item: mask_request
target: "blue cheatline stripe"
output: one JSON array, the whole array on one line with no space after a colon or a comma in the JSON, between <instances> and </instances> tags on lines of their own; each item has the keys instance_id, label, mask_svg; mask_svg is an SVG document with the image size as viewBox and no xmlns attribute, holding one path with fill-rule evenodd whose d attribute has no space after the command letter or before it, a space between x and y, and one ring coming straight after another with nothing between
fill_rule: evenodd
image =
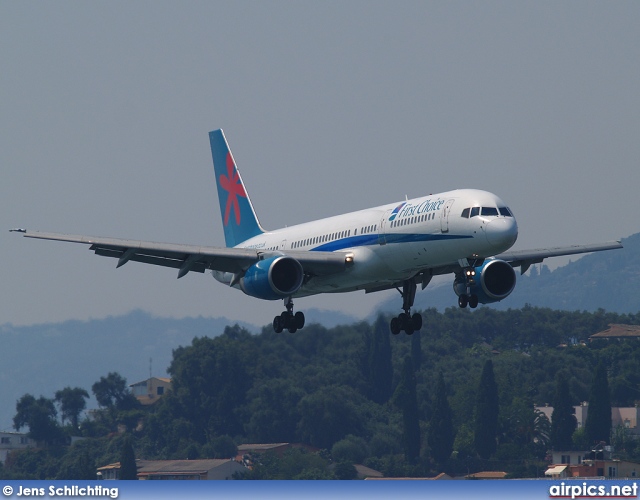
<instances>
[{"instance_id":1,"label":"blue cheatline stripe","mask_svg":"<svg viewBox=\"0 0 640 500\"><path fill-rule=\"evenodd\" d=\"M379 245L379 235L375 233L370 234L355 236L344 238L323 244L313 248L309 251L326 251L331 252L362 246ZM413 233L393 233L385 235L386 244L394 244L427 241L450 240L474 238L470 235L429 234Z\"/></svg>"}]
</instances>

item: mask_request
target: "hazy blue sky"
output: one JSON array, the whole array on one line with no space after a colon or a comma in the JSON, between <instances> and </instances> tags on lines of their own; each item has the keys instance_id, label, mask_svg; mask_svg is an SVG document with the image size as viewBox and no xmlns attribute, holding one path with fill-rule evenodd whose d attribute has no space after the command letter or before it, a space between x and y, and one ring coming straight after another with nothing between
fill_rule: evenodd
<instances>
[{"instance_id":1,"label":"hazy blue sky","mask_svg":"<svg viewBox=\"0 0 640 500\"><path fill-rule=\"evenodd\" d=\"M640 2L391 2L361 1L283 2L33 2L0 2L0 248L2 253L0 323L26 324L120 314L137 307L166 316L225 316L265 324L283 308L281 302L263 302L226 289L207 274L192 273L177 281L175 270L131 263L116 271L114 260L95 256L86 246L24 239L7 231L11 227L169 242L224 245L207 132L223 127L263 226L273 228L458 187L475 187L492 191L508 203L518 219L520 234L516 249L616 240L640 231L638 189L640 182ZM337 308L363 316L388 295L356 293L298 299L296 308Z\"/></svg>"}]
</instances>

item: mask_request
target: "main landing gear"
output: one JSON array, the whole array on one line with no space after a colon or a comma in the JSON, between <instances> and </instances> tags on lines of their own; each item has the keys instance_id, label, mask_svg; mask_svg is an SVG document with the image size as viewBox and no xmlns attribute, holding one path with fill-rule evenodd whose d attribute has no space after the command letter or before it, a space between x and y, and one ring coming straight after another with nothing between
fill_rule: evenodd
<instances>
[{"instance_id":1,"label":"main landing gear","mask_svg":"<svg viewBox=\"0 0 640 500\"><path fill-rule=\"evenodd\" d=\"M416 331L421 329L423 321L422 320L422 316L418 313L411 315L410 309L413 305L417 288L416 282L412 279L404 280L402 291L398 289L403 299L403 304L402 308L404 312L393 318L390 323L390 330L393 335L398 335L401 331L405 331L407 335L411 335Z\"/></svg>"},{"instance_id":2,"label":"main landing gear","mask_svg":"<svg viewBox=\"0 0 640 500\"><path fill-rule=\"evenodd\" d=\"M290 333L294 333L299 329L303 329L305 322L305 315L300 311L293 313L293 302L290 296L284 300L285 302L286 311L282 312L280 316L275 316L273 322L273 328L276 333L280 333L287 328Z\"/></svg>"}]
</instances>

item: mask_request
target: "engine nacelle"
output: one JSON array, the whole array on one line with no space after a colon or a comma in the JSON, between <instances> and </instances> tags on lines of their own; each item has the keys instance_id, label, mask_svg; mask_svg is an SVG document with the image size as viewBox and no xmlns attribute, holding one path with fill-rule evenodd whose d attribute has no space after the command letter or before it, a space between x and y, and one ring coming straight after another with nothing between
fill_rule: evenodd
<instances>
[{"instance_id":1,"label":"engine nacelle","mask_svg":"<svg viewBox=\"0 0 640 500\"><path fill-rule=\"evenodd\" d=\"M515 287L516 281L516 274L512 266L507 262L497 259L493 259L484 261L483 265L475 268L474 284L470 288L470 293L475 294L478 298L478 302L485 304L499 301L510 295ZM454 291L459 296L466 293L466 285L457 279L454 282Z\"/></svg>"},{"instance_id":2,"label":"engine nacelle","mask_svg":"<svg viewBox=\"0 0 640 500\"><path fill-rule=\"evenodd\" d=\"M296 260L287 256L275 256L260 261L250 267L240 281L240 287L245 294L258 298L266 300L274 300L284 298L293 295L302 286L304 275L302 265Z\"/></svg>"}]
</instances>

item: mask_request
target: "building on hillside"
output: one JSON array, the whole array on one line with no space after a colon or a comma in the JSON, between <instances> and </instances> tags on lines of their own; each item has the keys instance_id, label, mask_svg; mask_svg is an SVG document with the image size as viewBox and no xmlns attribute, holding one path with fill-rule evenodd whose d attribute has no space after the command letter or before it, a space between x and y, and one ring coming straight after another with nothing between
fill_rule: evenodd
<instances>
[{"instance_id":1,"label":"building on hillside","mask_svg":"<svg viewBox=\"0 0 640 500\"><path fill-rule=\"evenodd\" d=\"M584 460L581 464L571 465L563 465L559 464L551 465L544 474L554 479L567 478L603 478L612 479L616 478L625 479L636 479L640 474L640 464L621 460Z\"/></svg>"},{"instance_id":2,"label":"building on hillside","mask_svg":"<svg viewBox=\"0 0 640 500\"><path fill-rule=\"evenodd\" d=\"M0 432L0 463L4 463L9 453L14 450L23 449L36 446L36 443L24 433L12 432Z\"/></svg>"},{"instance_id":3,"label":"building on hillside","mask_svg":"<svg viewBox=\"0 0 640 500\"><path fill-rule=\"evenodd\" d=\"M354 468L356 469L358 479L379 478L383 478L383 474L378 471L365 466L361 464L354 464Z\"/></svg>"},{"instance_id":4,"label":"building on hillside","mask_svg":"<svg viewBox=\"0 0 640 500\"><path fill-rule=\"evenodd\" d=\"M364 480L376 480L391 481L395 480L410 481L443 480L450 480L454 479L454 478L443 472L434 477L382 477L382 474L380 472L380 477L373 476L365 477Z\"/></svg>"},{"instance_id":5,"label":"building on hillside","mask_svg":"<svg viewBox=\"0 0 640 500\"><path fill-rule=\"evenodd\" d=\"M507 476L507 472L499 471L481 471L483 472L472 473L464 476L465 479L472 480L490 480L503 479Z\"/></svg>"},{"instance_id":6,"label":"building on hillside","mask_svg":"<svg viewBox=\"0 0 640 500\"><path fill-rule=\"evenodd\" d=\"M152 377L150 378L130 385L131 392L142 405L150 405L155 403L171 389L171 379L167 378Z\"/></svg>"},{"instance_id":7,"label":"building on hillside","mask_svg":"<svg viewBox=\"0 0 640 500\"><path fill-rule=\"evenodd\" d=\"M594 448L594 449L585 451L585 450L578 451L574 450L566 451L551 451L551 463L557 465L579 465L588 460L613 460L613 456L614 450L612 446L607 446L601 443Z\"/></svg>"},{"instance_id":8,"label":"building on hillside","mask_svg":"<svg viewBox=\"0 0 640 500\"><path fill-rule=\"evenodd\" d=\"M640 428L638 424L640 420L640 406L633 407L612 407L612 429L621 426L626 429L629 435L636 436L640 436ZM573 407L577 422L577 429L583 428L586 422L589 407L588 402L583 402L581 405ZM534 407L546 415L550 422L552 419L553 407L548 405Z\"/></svg>"},{"instance_id":9,"label":"building on hillside","mask_svg":"<svg viewBox=\"0 0 640 500\"><path fill-rule=\"evenodd\" d=\"M554 451L550 452L552 456L551 461L552 464L561 465L572 465L581 464L584 459L585 451L576 451L572 450L566 451Z\"/></svg>"},{"instance_id":10,"label":"building on hillside","mask_svg":"<svg viewBox=\"0 0 640 500\"><path fill-rule=\"evenodd\" d=\"M257 455L270 452L281 458L286 451L293 449L303 449L310 453L314 453L320 451L319 449L302 443L268 443L264 444L242 444L238 446L236 461L243 464L246 467L250 469L253 467L254 455Z\"/></svg>"},{"instance_id":11,"label":"building on hillside","mask_svg":"<svg viewBox=\"0 0 640 500\"><path fill-rule=\"evenodd\" d=\"M235 473L242 474L247 471L242 465L231 459L200 459L196 460L136 460L138 480L220 480L231 479ZM120 471L120 462L116 462L97 469L97 478L107 480L119 479Z\"/></svg>"},{"instance_id":12,"label":"building on hillside","mask_svg":"<svg viewBox=\"0 0 640 500\"><path fill-rule=\"evenodd\" d=\"M238 454L251 453L263 453L270 452L275 453L278 457L282 457L285 452L291 449L303 449L309 452L316 452L320 449L301 443L268 443L266 444L242 444L238 446Z\"/></svg>"},{"instance_id":13,"label":"building on hillside","mask_svg":"<svg viewBox=\"0 0 640 500\"><path fill-rule=\"evenodd\" d=\"M619 340L624 339L633 339L640 340L640 325L610 324L608 329L590 336L589 339L591 341L601 339L611 340L615 339Z\"/></svg>"}]
</instances>

